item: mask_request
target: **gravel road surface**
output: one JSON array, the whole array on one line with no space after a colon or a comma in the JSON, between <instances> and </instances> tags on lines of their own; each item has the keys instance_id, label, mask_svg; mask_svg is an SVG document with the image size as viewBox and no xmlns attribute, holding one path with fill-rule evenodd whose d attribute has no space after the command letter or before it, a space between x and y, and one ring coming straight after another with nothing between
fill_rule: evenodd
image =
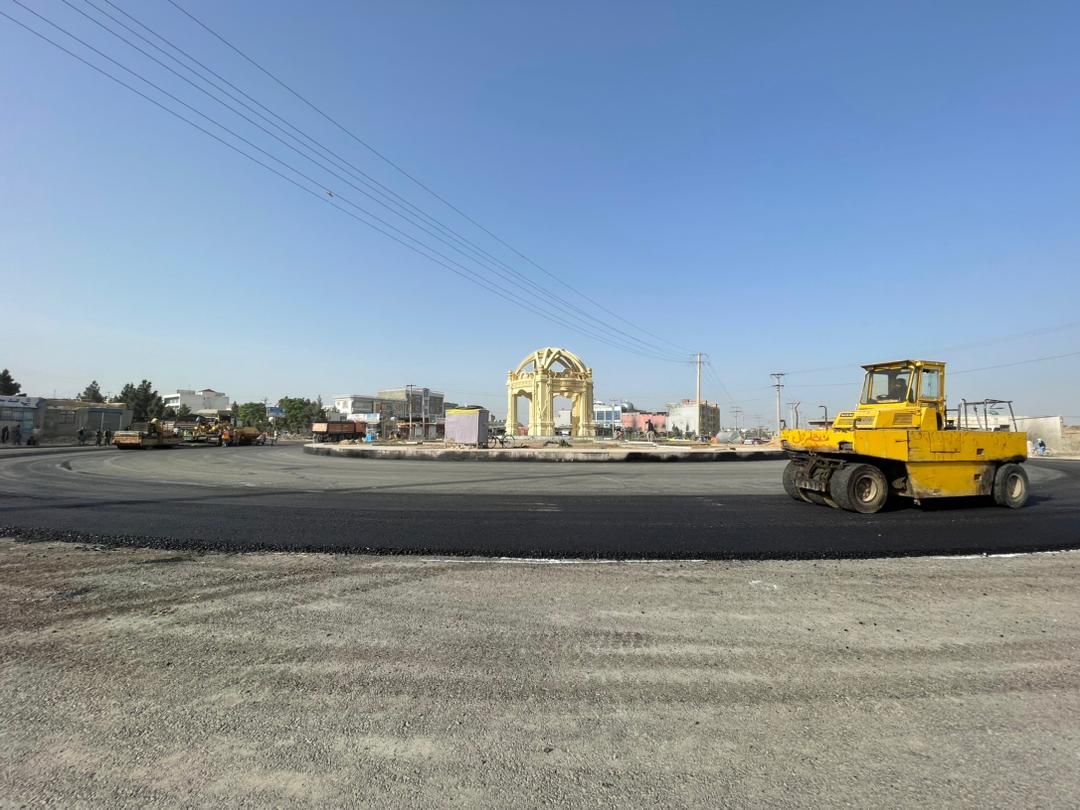
<instances>
[{"instance_id":1,"label":"gravel road surface","mask_svg":"<svg viewBox=\"0 0 1080 810\"><path fill-rule=\"evenodd\" d=\"M1080 553L978 558L907 558L880 560L543 563L348 554L198 553L0 540L0 804L69 807L726 807L1075 807L1080 791Z\"/></svg>"}]
</instances>

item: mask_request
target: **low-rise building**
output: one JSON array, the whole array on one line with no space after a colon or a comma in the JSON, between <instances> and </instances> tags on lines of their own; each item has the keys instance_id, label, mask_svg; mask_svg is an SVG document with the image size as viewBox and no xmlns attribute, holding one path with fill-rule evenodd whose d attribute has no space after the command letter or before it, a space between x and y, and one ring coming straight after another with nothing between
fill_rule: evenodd
<instances>
[{"instance_id":1,"label":"low-rise building","mask_svg":"<svg viewBox=\"0 0 1080 810\"><path fill-rule=\"evenodd\" d=\"M162 399L165 407L177 411L185 405L192 413L203 411L228 411L231 406L230 399L226 394L208 388L200 390L179 389L174 393L162 395Z\"/></svg>"},{"instance_id":2,"label":"low-rise building","mask_svg":"<svg viewBox=\"0 0 1080 810\"><path fill-rule=\"evenodd\" d=\"M123 403L97 403L77 400L14 396L0 396L0 429L8 427L9 443L13 441L16 426L23 445L33 436L35 441L47 444L60 444L75 443L80 428L92 435L98 430L116 432L130 426L133 414Z\"/></svg>"},{"instance_id":3,"label":"low-rise building","mask_svg":"<svg viewBox=\"0 0 1080 810\"><path fill-rule=\"evenodd\" d=\"M24 443L33 435L39 433L43 423L46 400L39 397L17 396L5 396L0 396L0 431L7 427L8 433L8 442L14 442L17 429L20 443Z\"/></svg>"},{"instance_id":4,"label":"low-rise building","mask_svg":"<svg viewBox=\"0 0 1080 810\"><path fill-rule=\"evenodd\" d=\"M343 414L346 419L365 422L383 436L398 432L413 438L435 438L442 435L445 423L445 398L442 393L418 386L406 386L401 388L381 389L377 395L355 394L334 396L334 408Z\"/></svg>"},{"instance_id":5,"label":"low-rise building","mask_svg":"<svg viewBox=\"0 0 1080 810\"><path fill-rule=\"evenodd\" d=\"M666 425L668 433L710 438L721 431L719 405L705 401L683 400L680 403L669 404Z\"/></svg>"}]
</instances>

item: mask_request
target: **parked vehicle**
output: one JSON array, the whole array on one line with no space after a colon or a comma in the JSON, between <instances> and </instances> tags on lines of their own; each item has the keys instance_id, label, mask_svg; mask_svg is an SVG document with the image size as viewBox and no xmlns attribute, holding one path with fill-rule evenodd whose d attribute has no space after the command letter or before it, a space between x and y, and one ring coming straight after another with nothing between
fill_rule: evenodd
<instances>
[{"instance_id":1,"label":"parked vehicle","mask_svg":"<svg viewBox=\"0 0 1080 810\"><path fill-rule=\"evenodd\" d=\"M343 440L363 439L367 431L366 423L357 421L345 421L341 422L320 422L312 424L312 441L317 443L326 442L339 442Z\"/></svg>"}]
</instances>

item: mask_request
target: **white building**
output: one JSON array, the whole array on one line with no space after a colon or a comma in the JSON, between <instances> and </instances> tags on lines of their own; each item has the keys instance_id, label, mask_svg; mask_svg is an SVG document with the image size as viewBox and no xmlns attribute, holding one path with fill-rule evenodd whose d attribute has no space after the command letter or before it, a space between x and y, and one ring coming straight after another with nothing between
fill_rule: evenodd
<instances>
[{"instance_id":1,"label":"white building","mask_svg":"<svg viewBox=\"0 0 1080 810\"><path fill-rule=\"evenodd\" d=\"M165 407L178 410L185 405L192 413L209 410L215 410L220 411L229 410L231 406L230 399L226 394L207 388L208 389L196 390L178 389L175 393L163 395L162 399Z\"/></svg>"},{"instance_id":2,"label":"white building","mask_svg":"<svg viewBox=\"0 0 1080 810\"><path fill-rule=\"evenodd\" d=\"M621 426L621 415L624 405L614 404L607 402L594 401L594 421L597 431L597 435L604 436L610 436L614 427ZM571 409L565 408L556 410L554 424L557 432L571 429Z\"/></svg>"},{"instance_id":3,"label":"white building","mask_svg":"<svg viewBox=\"0 0 1080 810\"><path fill-rule=\"evenodd\" d=\"M712 437L720 431L720 423L719 406L714 403L704 401L684 400L679 403L669 405L666 426L668 433L679 432L700 437Z\"/></svg>"}]
</instances>

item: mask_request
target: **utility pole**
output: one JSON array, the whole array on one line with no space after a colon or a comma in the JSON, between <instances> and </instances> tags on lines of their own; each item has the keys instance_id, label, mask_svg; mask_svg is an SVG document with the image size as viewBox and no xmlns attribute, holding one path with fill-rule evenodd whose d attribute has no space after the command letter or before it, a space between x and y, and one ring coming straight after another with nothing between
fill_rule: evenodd
<instances>
[{"instance_id":1,"label":"utility pole","mask_svg":"<svg viewBox=\"0 0 1080 810\"><path fill-rule=\"evenodd\" d=\"M700 405L701 399L701 380L702 358L702 353L698 352L696 356L696 397L695 402Z\"/></svg>"},{"instance_id":2,"label":"utility pole","mask_svg":"<svg viewBox=\"0 0 1080 810\"><path fill-rule=\"evenodd\" d=\"M799 429L800 425L800 419L799 408L801 404L801 401L795 401L787 403L790 409L790 417L791 415L790 423L795 429Z\"/></svg>"},{"instance_id":3,"label":"utility pole","mask_svg":"<svg viewBox=\"0 0 1080 810\"><path fill-rule=\"evenodd\" d=\"M702 353L698 352L696 362L696 396L695 403L696 419L695 431L700 437L701 433L702 416L701 385Z\"/></svg>"},{"instance_id":4,"label":"utility pole","mask_svg":"<svg viewBox=\"0 0 1080 810\"><path fill-rule=\"evenodd\" d=\"M782 390L784 386L782 381L786 373L771 373L770 375L776 382L772 385L776 390L776 429L778 438L782 428L782 419L781 402Z\"/></svg>"},{"instance_id":5,"label":"utility pole","mask_svg":"<svg viewBox=\"0 0 1080 810\"><path fill-rule=\"evenodd\" d=\"M734 415L735 423L735 432L738 433L739 429L739 417L743 411L741 408L736 406L731 409L731 413Z\"/></svg>"},{"instance_id":6,"label":"utility pole","mask_svg":"<svg viewBox=\"0 0 1080 810\"><path fill-rule=\"evenodd\" d=\"M828 410L826 405L819 405L818 407L822 409L824 413L824 421L828 422Z\"/></svg>"}]
</instances>

